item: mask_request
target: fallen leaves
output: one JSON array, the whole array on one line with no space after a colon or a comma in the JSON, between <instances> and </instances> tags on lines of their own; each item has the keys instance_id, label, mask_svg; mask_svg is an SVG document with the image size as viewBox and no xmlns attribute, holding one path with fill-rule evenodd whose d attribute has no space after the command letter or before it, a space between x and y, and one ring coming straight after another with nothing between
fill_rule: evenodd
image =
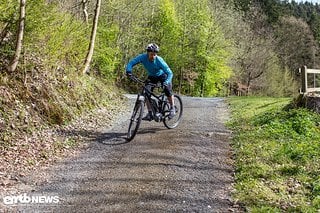
<instances>
[{"instance_id":1,"label":"fallen leaves","mask_svg":"<svg viewBox=\"0 0 320 213\"><path fill-rule=\"evenodd\" d=\"M68 125L51 127L47 126L30 127L31 131L22 130L14 124L11 124L10 134L7 134L7 142L0 142L0 190L7 190L15 185L21 177L25 177L29 173L35 171L41 167L47 166L60 159L65 156L69 156L73 154L82 147L87 145L83 142L93 138L97 132L105 128L111 124L121 110L116 103L107 108L97 109L76 119ZM39 123L41 122L32 120L28 122Z\"/></svg>"}]
</instances>

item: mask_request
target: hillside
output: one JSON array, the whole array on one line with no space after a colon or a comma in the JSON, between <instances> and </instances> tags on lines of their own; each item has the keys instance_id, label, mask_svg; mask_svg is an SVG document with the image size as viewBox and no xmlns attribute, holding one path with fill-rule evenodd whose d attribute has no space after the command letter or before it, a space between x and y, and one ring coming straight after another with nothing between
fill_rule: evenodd
<instances>
[{"instance_id":1,"label":"hillside","mask_svg":"<svg viewBox=\"0 0 320 213\"><path fill-rule=\"evenodd\" d=\"M60 11L57 6L39 1L28 1L26 5L26 17L23 46L17 68L13 71L6 69L14 55L15 50L17 19L19 12L19 5L15 5L12 1L1 1L0 6L0 71L0 95L1 99L0 112L0 159L1 163L0 170L0 185L5 186L9 184L15 176L23 175L40 166L70 153L74 149L81 144L81 134L77 135L62 134L61 131L70 128L82 129L89 128L93 125L97 128L106 125L113 116L112 113L116 113L121 99L120 91L114 86L114 82L105 78L102 74L94 73L87 75L82 75L79 71L84 60L88 44L86 33L91 31L82 22L74 19L69 13ZM78 117L86 120L87 125L82 125L83 121L76 121Z\"/></svg>"}]
</instances>

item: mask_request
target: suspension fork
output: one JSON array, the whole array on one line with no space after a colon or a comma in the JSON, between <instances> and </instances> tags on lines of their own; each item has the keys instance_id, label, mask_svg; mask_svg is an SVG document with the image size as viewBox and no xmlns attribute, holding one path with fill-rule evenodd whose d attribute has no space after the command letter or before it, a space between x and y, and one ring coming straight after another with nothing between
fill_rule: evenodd
<instances>
[{"instance_id":1,"label":"suspension fork","mask_svg":"<svg viewBox=\"0 0 320 213\"><path fill-rule=\"evenodd\" d=\"M159 108L160 107L163 114L164 116L165 112L165 109L166 105L168 102L168 100L165 100L165 95L161 95L161 98L159 99L160 101L159 106L160 104Z\"/></svg>"}]
</instances>

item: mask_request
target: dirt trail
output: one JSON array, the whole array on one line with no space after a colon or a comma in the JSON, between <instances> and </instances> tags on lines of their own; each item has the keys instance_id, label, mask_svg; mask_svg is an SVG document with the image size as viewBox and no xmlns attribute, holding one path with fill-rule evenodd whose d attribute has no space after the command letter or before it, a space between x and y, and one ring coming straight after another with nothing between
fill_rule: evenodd
<instances>
[{"instance_id":1,"label":"dirt trail","mask_svg":"<svg viewBox=\"0 0 320 213\"><path fill-rule=\"evenodd\" d=\"M41 203L20 204L17 206L5 205L7 211L20 210L26 212L170 212L174 211L199 212L240 212L232 202L230 194L232 189L233 179L233 169L231 157L230 132L225 128L224 123L228 118L227 106L221 98L197 98L183 97L184 109L183 120L178 128L171 130L167 130L162 123L148 122L143 122L135 139L129 143L125 143L125 136L132 105L128 109L111 128L101 132L93 132L87 133L93 136L89 147L77 156L63 161L54 166L47 172L48 176L41 185L36 185L37 174L26 178L20 188L21 194L26 193L26 196L43 196L57 198L59 202L49 204ZM128 96L132 104L133 96Z\"/></svg>"}]
</instances>

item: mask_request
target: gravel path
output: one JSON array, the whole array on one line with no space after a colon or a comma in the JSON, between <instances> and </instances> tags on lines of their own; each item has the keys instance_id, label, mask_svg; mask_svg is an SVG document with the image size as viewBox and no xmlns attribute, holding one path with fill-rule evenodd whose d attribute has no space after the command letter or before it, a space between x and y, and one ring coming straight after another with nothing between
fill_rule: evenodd
<instances>
[{"instance_id":1,"label":"gravel path","mask_svg":"<svg viewBox=\"0 0 320 213\"><path fill-rule=\"evenodd\" d=\"M171 130L166 129L162 123L148 122L143 122L137 135L133 141L125 143L125 135L134 97L129 95L130 104L128 108L111 127L103 131L92 131L85 133L91 136L90 145L76 156L65 159L44 173L36 174L25 178L24 182L20 187L20 194L30 197L42 196L53 198L52 203L6 205L6 211L17 210L28 212L184 212L240 212L239 208L231 200L231 194L233 183L233 170L232 151L230 145L230 132L225 128L224 123L228 118L227 106L221 98L197 98L183 97L184 109L183 120L178 128ZM38 178L45 179L40 185L36 185Z\"/></svg>"}]
</instances>

